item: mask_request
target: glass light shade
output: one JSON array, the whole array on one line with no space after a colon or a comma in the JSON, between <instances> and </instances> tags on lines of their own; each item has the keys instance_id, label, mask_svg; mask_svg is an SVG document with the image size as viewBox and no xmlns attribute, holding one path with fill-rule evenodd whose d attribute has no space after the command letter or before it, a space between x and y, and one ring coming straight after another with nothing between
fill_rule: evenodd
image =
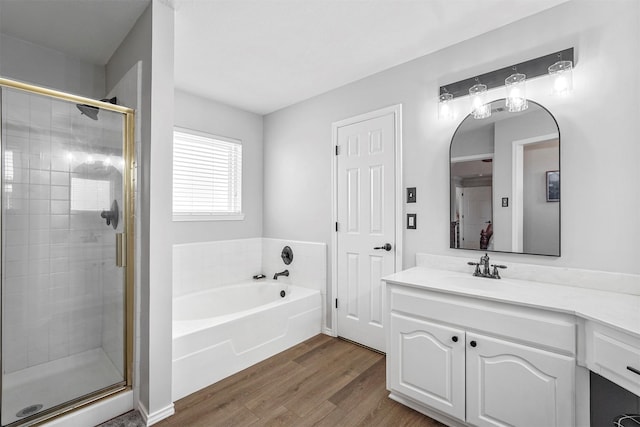
<instances>
[{"instance_id":1,"label":"glass light shade","mask_svg":"<svg viewBox=\"0 0 640 427\"><path fill-rule=\"evenodd\" d=\"M487 86L483 84L476 84L469 89L469 93L471 102L471 112L472 116L476 119L482 119L487 118L491 116L491 107L486 101L487 90Z\"/></svg>"},{"instance_id":2,"label":"glass light shade","mask_svg":"<svg viewBox=\"0 0 640 427\"><path fill-rule=\"evenodd\" d=\"M449 93L444 93L439 96L438 115L440 120L454 119L454 111L452 107L451 102L453 99L453 94Z\"/></svg>"},{"instance_id":3,"label":"glass light shade","mask_svg":"<svg viewBox=\"0 0 640 427\"><path fill-rule=\"evenodd\" d=\"M518 112L526 110L528 108L528 104L526 94L526 75L519 73L514 73L505 80L505 84L507 92L506 102L506 106L509 112Z\"/></svg>"},{"instance_id":4,"label":"glass light shade","mask_svg":"<svg viewBox=\"0 0 640 427\"><path fill-rule=\"evenodd\" d=\"M573 88L572 75L572 61L559 61L548 67L548 72L552 79L552 92L554 95L565 96L572 92Z\"/></svg>"}]
</instances>

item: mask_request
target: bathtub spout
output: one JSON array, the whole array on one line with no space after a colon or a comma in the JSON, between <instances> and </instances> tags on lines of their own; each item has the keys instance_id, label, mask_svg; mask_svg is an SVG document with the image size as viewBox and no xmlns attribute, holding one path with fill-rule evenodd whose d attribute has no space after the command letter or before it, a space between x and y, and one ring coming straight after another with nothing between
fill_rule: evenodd
<instances>
[{"instance_id":1,"label":"bathtub spout","mask_svg":"<svg viewBox=\"0 0 640 427\"><path fill-rule=\"evenodd\" d=\"M277 273L272 277L274 278L272 279L277 280L279 276L284 276L288 277L289 276L289 272L288 270L284 270L284 271Z\"/></svg>"}]
</instances>

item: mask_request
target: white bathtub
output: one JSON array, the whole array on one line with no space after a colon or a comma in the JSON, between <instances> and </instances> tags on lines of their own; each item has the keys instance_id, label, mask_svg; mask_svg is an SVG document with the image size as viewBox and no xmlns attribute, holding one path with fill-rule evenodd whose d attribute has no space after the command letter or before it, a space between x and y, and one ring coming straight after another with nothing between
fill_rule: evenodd
<instances>
[{"instance_id":1,"label":"white bathtub","mask_svg":"<svg viewBox=\"0 0 640 427\"><path fill-rule=\"evenodd\" d=\"M267 358L320 333L321 329L321 297L319 291L286 284L282 281L266 281L262 280L236 284L173 298L173 373L172 396L175 401ZM285 298L279 295L283 289L286 293Z\"/></svg>"}]
</instances>

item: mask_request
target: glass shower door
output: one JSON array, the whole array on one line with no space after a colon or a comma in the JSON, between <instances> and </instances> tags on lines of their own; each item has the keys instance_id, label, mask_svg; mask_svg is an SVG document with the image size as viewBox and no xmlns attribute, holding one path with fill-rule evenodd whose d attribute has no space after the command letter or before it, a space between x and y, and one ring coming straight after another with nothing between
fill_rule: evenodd
<instances>
[{"instance_id":1,"label":"glass shower door","mask_svg":"<svg viewBox=\"0 0 640 427\"><path fill-rule=\"evenodd\" d=\"M2 320L2 426L28 424L32 421L126 386L128 381L127 362L126 270L122 239L126 232L126 205L125 161L126 119L125 114L40 93L2 86L1 142L2 186L2 287L1 298Z\"/></svg>"}]
</instances>

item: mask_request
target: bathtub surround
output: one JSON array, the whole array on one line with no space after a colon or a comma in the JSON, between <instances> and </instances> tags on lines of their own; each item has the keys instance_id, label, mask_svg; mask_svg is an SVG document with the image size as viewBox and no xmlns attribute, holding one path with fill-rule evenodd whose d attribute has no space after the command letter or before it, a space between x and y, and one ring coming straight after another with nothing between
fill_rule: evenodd
<instances>
[{"instance_id":1,"label":"bathtub surround","mask_svg":"<svg viewBox=\"0 0 640 427\"><path fill-rule=\"evenodd\" d=\"M325 243L293 241L281 239L255 238L179 244L173 246L173 298L183 295L204 290L228 285L246 280L258 274L264 274L269 278L286 268L290 271L290 276L278 278L283 281L319 291L324 295L326 291L326 247ZM291 246L295 258L291 264L285 265L280 256L283 246Z\"/></svg>"},{"instance_id":2,"label":"bathtub surround","mask_svg":"<svg viewBox=\"0 0 640 427\"><path fill-rule=\"evenodd\" d=\"M173 250L173 294L174 298L178 296L222 286L248 279L262 272L262 239L258 238L248 239L229 240L210 242L194 243L174 245Z\"/></svg>"},{"instance_id":3,"label":"bathtub surround","mask_svg":"<svg viewBox=\"0 0 640 427\"><path fill-rule=\"evenodd\" d=\"M299 343L322 331L325 309L324 305L326 288L326 245L322 243L293 241L277 239L252 238L173 245L174 316L173 323L173 400L179 399ZM254 308L246 304L268 290L276 292L271 302L256 303ZM293 262L286 266L280 255L286 245L294 252ZM280 272L286 269L290 272L289 276L281 276L276 280L271 279L276 272ZM216 311L214 301L223 300L220 310ZM253 281L252 276L264 274L266 278ZM211 304L201 303L208 298L213 298ZM281 290L285 290L285 298L278 296Z\"/></svg>"},{"instance_id":4,"label":"bathtub surround","mask_svg":"<svg viewBox=\"0 0 640 427\"><path fill-rule=\"evenodd\" d=\"M172 387L173 399L177 400L270 357L320 333L321 329L321 297L319 291L287 284L283 281L263 280L246 281L223 287L218 287L174 299L173 344L173 382ZM286 296L280 296L283 290Z\"/></svg>"}]
</instances>

